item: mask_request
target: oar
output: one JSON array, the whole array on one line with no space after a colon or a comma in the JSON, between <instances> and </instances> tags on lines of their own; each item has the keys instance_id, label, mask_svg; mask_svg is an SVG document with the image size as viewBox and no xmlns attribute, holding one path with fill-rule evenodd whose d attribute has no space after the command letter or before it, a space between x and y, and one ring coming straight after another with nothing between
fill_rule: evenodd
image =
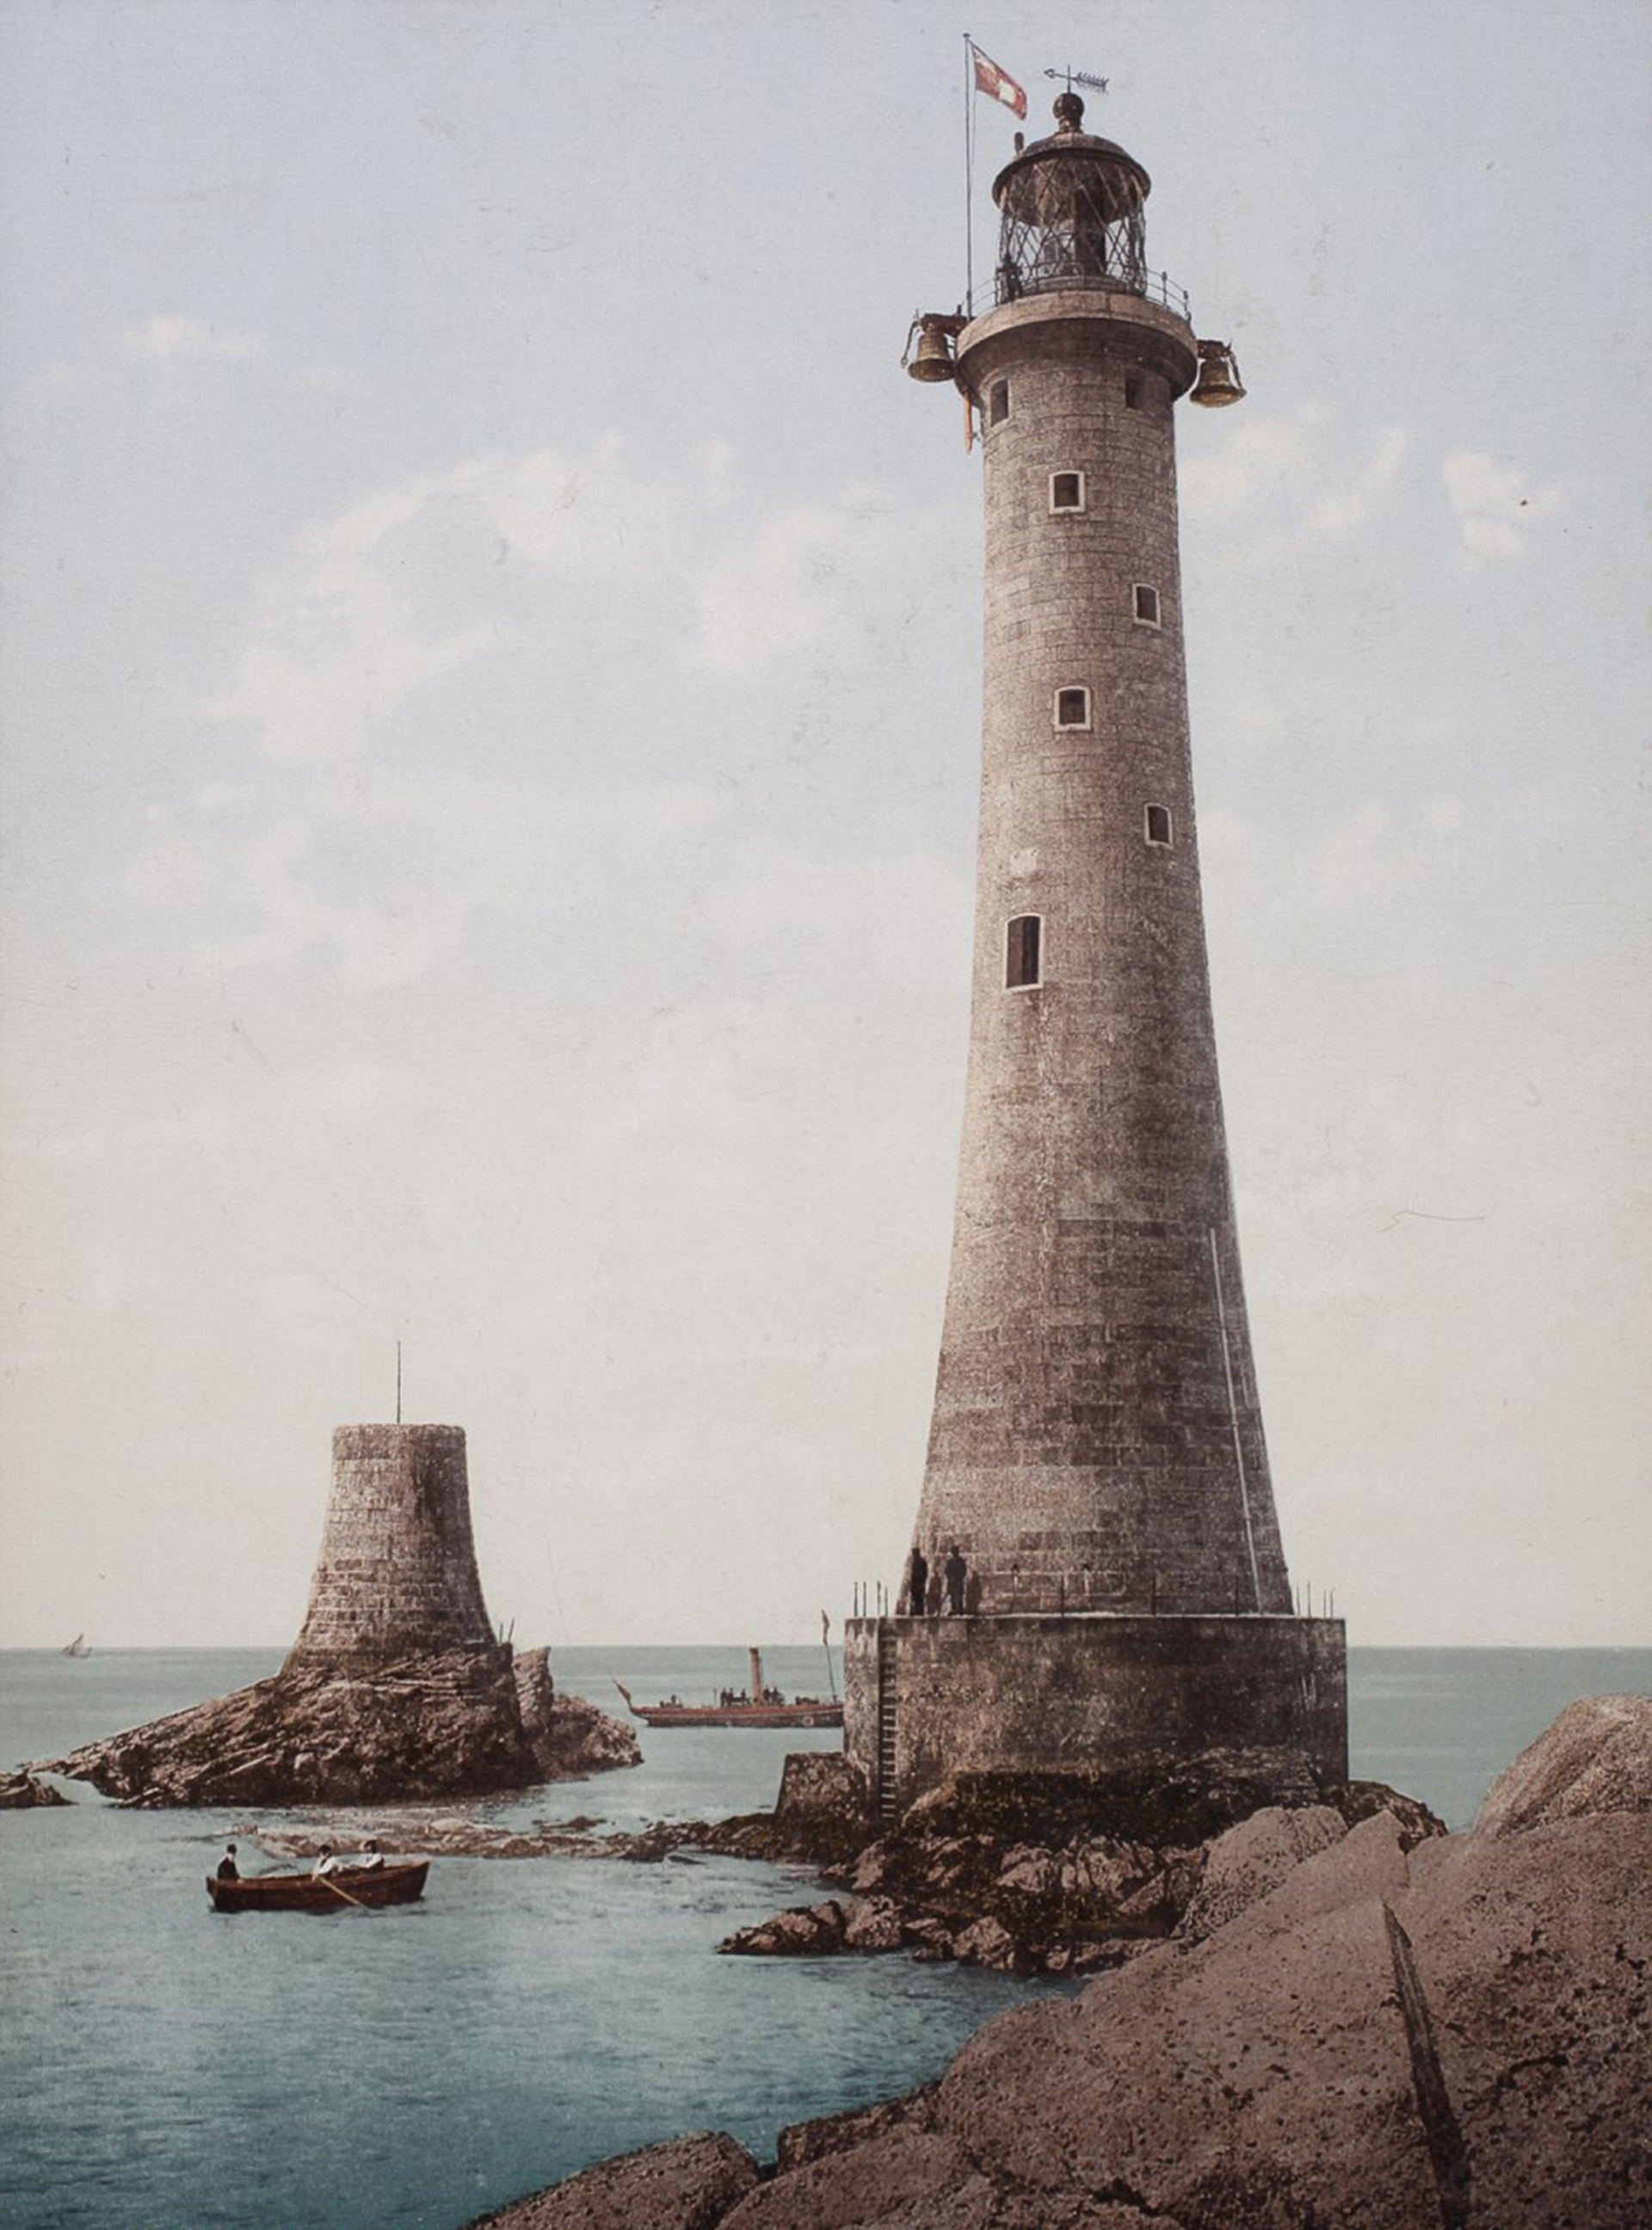
<instances>
[{"instance_id":1,"label":"oar","mask_svg":"<svg viewBox=\"0 0 1652 2230\"><path fill-rule=\"evenodd\" d=\"M313 1878L322 1880L349 1903L361 1909L366 1909L363 1901L355 1898L342 1887L331 1875L323 1874Z\"/></svg>"}]
</instances>

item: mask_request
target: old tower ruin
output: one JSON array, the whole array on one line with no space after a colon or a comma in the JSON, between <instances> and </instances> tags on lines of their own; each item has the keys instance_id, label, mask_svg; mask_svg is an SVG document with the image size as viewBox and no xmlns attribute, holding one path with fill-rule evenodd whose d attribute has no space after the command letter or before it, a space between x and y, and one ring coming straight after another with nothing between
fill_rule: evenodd
<instances>
[{"instance_id":1,"label":"old tower ruin","mask_svg":"<svg viewBox=\"0 0 1652 2230\"><path fill-rule=\"evenodd\" d=\"M1346 1683L1340 1624L1294 1616L1252 1363L1225 1138L1202 917L1181 626L1173 408L1180 398L1231 402L1241 392L1229 349L1196 340L1183 296L1145 262L1146 171L1121 147L1083 130L1083 102L1069 90L1056 100L1057 131L1018 151L993 184L1002 233L992 300L974 314L922 316L913 374L962 388L981 423L986 531L983 751L970 1049L951 1268L926 1473L897 1616L852 1621L845 1635L846 1744L888 1814L955 1770L1177 1768L1211 1756L1277 1789L1346 1775Z\"/></svg>"},{"instance_id":2,"label":"old tower ruin","mask_svg":"<svg viewBox=\"0 0 1652 2230\"><path fill-rule=\"evenodd\" d=\"M339 1426L333 1433L331 1485L322 1541L305 1618L287 1663L364 1661L494 1647L472 1538L465 1432L453 1425L379 1423Z\"/></svg>"}]
</instances>

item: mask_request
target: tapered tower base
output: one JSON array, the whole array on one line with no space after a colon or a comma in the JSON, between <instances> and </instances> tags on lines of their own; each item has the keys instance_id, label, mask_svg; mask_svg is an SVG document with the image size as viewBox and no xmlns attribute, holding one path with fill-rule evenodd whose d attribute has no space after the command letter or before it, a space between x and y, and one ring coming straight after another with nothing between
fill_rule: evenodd
<instances>
[{"instance_id":1,"label":"tapered tower base","mask_svg":"<svg viewBox=\"0 0 1652 2230\"><path fill-rule=\"evenodd\" d=\"M288 1665L383 1661L414 1654L492 1649L495 1645L475 1559L469 1508L466 1440L462 1428L439 1424L376 1423L340 1426L333 1432L331 1492L305 1620Z\"/></svg>"},{"instance_id":2,"label":"tapered tower base","mask_svg":"<svg viewBox=\"0 0 1652 2230\"><path fill-rule=\"evenodd\" d=\"M864 1619L848 1622L845 1640L845 1751L875 1793L881 1817L893 1817L949 1776L961 1772L1093 1774L1148 1770L1173 1778L1203 1763L1226 1779L1253 1782L1267 1801L1293 1801L1347 1778L1345 1632L1341 1621L1265 1615L1020 1615Z\"/></svg>"}]
</instances>

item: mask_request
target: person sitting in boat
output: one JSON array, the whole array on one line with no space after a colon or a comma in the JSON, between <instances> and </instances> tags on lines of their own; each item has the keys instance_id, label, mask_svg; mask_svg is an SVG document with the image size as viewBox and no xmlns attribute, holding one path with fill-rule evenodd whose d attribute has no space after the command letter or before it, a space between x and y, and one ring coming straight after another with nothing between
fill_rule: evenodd
<instances>
[{"instance_id":1,"label":"person sitting in boat","mask_svg":"<svg viewBox=\"0 0 1652 2230\"><path fill-rule=\"evenodd\" d=\"M325 1878L337 1871L337 1864L331 1846L322 1845L312 1869L312 1878Z\"/></svg>"},{"instance_id":2,"label":"person sitting in boat","mask_svg":"<svg viewBox=\"0 0 1652 2230\"><path fill-rule=\"evenodd\" d=\"M236 1880L241 1877L236 1855L237 1845L232 1840L227 1843L224 1852L216 1867L216 1878L221 1880Z\"/></svg>"},{"instance_id":3,"label":"person sitting in boat","mask_svg":"<svg viewBox=\"0 0 1652 2230\"><path fill-rule=\"evenodd\" d=\"M375 1871L382 1869L385 1860L376 1840L370 1839L365 1844L363 1851L356 1860L357 1867L362 1871Z\"/></svg>"}]
</instances>

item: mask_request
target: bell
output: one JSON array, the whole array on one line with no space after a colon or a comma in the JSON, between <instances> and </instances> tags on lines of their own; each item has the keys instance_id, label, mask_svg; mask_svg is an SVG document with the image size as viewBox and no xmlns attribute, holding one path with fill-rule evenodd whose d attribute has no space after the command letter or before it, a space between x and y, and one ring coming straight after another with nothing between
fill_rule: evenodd
<instances>
[{"instance_id":1,"label":"bell","mask_svg":"<svg viewBox=\"0 0 1652 2230\"><path fill-rule=\"evenodd\" d=\"M1191 402L1206 407L1224 407L1237 401L1245 394L1231 345L1200 340L1197 345L1200 360L1197 379L1189 396Z\"/></svg>"},{"instance_id":2,"label":"bell","mask_svg":"<svg viewBox=\"0 0 1652 2230\"><path fill-rule=\"evenodd\" d=\"M922 324L916 352L906 367L910 376L917 380L930 383L952 380L955 376L955 365L947 333L939 325L926 318Z\"/></svg>"}]
</instances>

